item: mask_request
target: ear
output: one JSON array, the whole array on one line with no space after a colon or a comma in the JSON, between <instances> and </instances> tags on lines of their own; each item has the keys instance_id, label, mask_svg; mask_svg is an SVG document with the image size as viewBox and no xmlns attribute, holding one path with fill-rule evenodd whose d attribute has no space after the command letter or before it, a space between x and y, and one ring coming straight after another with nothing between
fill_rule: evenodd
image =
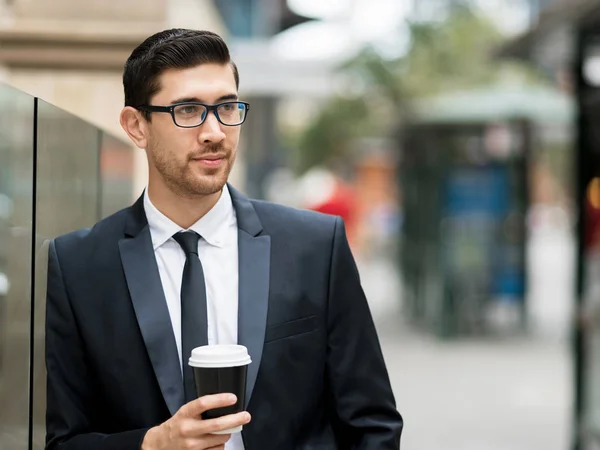
<instances>
[{"instance_id":1,"label":"ear","mask_svg":"<svg viewBox=\"0 0 600 450\"><path fill-rule=\"evenodd\" d=\"M131 107L127 106L120 112L120 123L122 127L136 146L141 149L146 149L147 143L148 128L146 119L142 116L141 112Z\"/></svg>"}]
</instances>

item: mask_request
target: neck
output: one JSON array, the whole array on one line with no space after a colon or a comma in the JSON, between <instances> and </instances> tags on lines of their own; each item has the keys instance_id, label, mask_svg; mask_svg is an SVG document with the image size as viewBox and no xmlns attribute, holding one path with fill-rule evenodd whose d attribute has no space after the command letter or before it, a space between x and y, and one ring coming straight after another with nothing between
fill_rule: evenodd
<instances>
[{"instance_id":1,"label":"neck","mask_svg":"<svg viewBox=\"0 0 600 450\"><path fill-rule=\"evenodd\" d=\"M223 191L221 190L213 194L191 197L183 197L174 193L170 190L157 188L158 187L149 181L148 188L148 195L153 205L163 214L176 224L185 229L189 228L212 209L218 201Z\"/></svg>"}]
</instances>

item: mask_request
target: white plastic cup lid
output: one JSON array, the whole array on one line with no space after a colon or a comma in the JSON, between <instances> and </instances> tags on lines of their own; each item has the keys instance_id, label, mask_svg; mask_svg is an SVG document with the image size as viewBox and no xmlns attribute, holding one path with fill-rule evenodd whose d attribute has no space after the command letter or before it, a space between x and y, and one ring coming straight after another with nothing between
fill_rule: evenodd
<instances>
[{"instance_id":1,"label":"white plastic cup lid","mask_svg":"<svg viewBox=\"0 0 600 450\"><path fill-rule=\"evenodd\" d=\"M193 367L210 368L233 367L242 366L251 363L251 359L245 346L239 345L210 345L194 348L189 359L189 365Z\"/></svg>"}]
</instances>

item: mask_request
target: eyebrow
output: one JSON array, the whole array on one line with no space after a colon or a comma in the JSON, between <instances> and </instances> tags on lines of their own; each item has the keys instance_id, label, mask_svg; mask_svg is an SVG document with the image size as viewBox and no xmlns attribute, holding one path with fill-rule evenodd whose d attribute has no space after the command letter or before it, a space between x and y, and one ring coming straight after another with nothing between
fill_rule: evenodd
<instances>
[{"instance_id":1,"label":"eyebrow","mask_svg":"<svg viewBox=\"0 0 600 450\"><path fill-rule=\"evenodd\" d=\"M172 101L171 105L178 103L190 102L205 103L200 99L196 97L182 97L184 98L179 98ZM226 101L232 100L234 101L239 99L237 98L239 98L237 94L227 94L218 98L215 103L220 103Z\"/></svg>"}]
</instances>

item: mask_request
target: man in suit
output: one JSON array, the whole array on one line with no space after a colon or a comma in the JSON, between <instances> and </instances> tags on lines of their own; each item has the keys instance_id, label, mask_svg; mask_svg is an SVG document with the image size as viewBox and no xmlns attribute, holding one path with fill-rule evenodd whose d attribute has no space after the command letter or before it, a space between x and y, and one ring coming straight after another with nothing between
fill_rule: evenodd
<instances>
[{"instance_id":1,"label":"man in suit","mask_svg":"<svg viewBox=\"0 0 600 450\"><path fill-rule=\"evenodd\" d=\"M341 219L248 199L226 182L235 159L239 135L250 106L238 99L239 74L222 39L211 32L174 29L154 34L134 50L124 67L125 106L119 120L133 142L147 153L150 174L147 189L134 205L103 220L90 229L77 231L54 239L49 248L46 338L47 388L47 450L141 450L217 449L238 450L337 449L398 450L403 420L397 411L379 343ZM245 412L203 421L201 412L236 402L228 393L196 398L187 361L192 348L202 345L238 343L247 347L252 360L248 370ZM243 424L243 433L214 434Z\"/></svg>"}]
</instances>

